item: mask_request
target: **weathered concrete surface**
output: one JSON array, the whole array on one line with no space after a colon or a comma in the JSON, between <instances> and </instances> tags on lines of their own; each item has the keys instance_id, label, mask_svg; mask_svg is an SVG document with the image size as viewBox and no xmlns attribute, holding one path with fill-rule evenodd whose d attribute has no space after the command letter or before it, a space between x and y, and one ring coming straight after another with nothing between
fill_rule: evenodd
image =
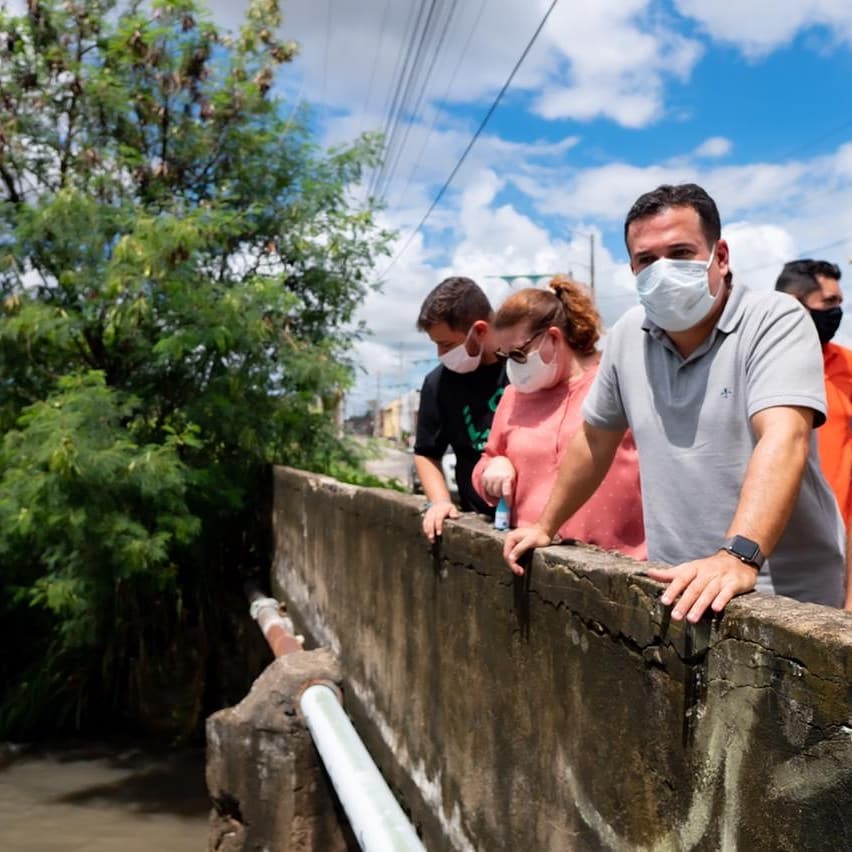
<instances>
[{"instance_id":1,"label":"weathered concrete surface","mask_svg":"<svg viewBox=\"0 0 852 852\"><path fill-rule=\"evenodd\" d=\"M500 558L502 536L474 516L447 525L441 548L432 552L420 533L419 500L410 496L346 485L321 477L279 468L276 472L274 594L287 601L299 627L341 658L346 707L392 786L398 790L430 849L535 850L664 850L669 849L820 850L852 848L852 616L818 606L752 594L734 601L723 618L692 628L670 623L658 601L660 587L641 575L637 563L588 548L562 547L539 551L526 578L514 580Z\"/></svg>"},{"instance_id":2,"label":"weathered concrete surface","mask_svg":"<svg viewBox=\"0 0 852 852\"><path fill-rule=\"evenodd\" d=\"M304 723L298 716L297 703L302 686L313 680L340 681L340 670L333 656L325 650L299 652L274 660L255 682L246 698L237 706L220 711L207 719L207 785L215 807L210 814L209 852L237 852L286 850L290 852L332 852L357 848L340 813L334 794Z\"/></svg>"}]
</instances>

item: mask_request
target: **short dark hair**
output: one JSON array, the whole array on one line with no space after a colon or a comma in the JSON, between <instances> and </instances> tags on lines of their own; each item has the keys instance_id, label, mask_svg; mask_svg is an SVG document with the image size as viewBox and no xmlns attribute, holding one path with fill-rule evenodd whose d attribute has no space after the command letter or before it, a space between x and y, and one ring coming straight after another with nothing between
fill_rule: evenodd
<instances>
[{"instance_id":1,"label":"short dark hair","mask_svg":"<svg viewBox=\"0 0 852 852\"><path fill-rule=\"evenodd\" d=\"M703 233L709 247L713 245L721 238L721 225L719 213L716 203L702 187L692 182L678 185L662 185L653 190L642 195L634 202L627 215L624 226L624 240L630 254L630 249L627 238L630 224L637 220L656 215L664 210L675 207L692 207L698 214Z\"/></svg>"},{"instance_id":2,"label":"short dark hair","mask_svg":"<svg viewBox=\"0 0 852 852\"><path fill-rule=\"evenodd\" d=\"M488 298L479 286L470 278L456 276L445 279L428 294L421 307L416 325L418 331L427 331L433 326L442 322L455 331L466 331L478 320L489 320L492 315L492 309Z\"/></svg>"},{"instance_id":3,"label":"short dark hair","mask_svg":"<svg viewBox=\"0 0 852 852\"><path fill-rule=\"evenodd\" d=\"M776 282L775 289L792 295L799 299L803 299L811 293L820 290L820 286L817 276L840 280L841 272L839 266L828 261L806 258L789 262L785 264Z\"/></svg>"}]
</instances>

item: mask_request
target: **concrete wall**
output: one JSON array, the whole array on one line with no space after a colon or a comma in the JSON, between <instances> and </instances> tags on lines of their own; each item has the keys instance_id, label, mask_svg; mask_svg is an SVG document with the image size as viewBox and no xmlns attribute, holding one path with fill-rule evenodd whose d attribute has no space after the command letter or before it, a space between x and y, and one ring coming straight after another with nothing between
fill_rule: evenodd
<instances>
[{"instance_id":1,"label":"concrete wall","mask_svg":"<svg viewBox=\"0 0 852 852\"><path fill-rule=\"evenodd\" d=\"M724 617L690 628L670 622L658 601L659 586L637 574L638 563L579 546L539 550L526 579L513 579L501 560L501 536L473 515L447 526L440 549L431 549L420 533L419 499L392 492L349 486L321 477L279 468L276 472L274 594L289 602L292 616L315 642L329 646L342 662L344 703L390 784L397 790L430 849L535 850L661 850L670 849L817 850L852 848L852 614L752 594L731 603Z\"/></svg>"},{"instance_id":2,"label":"concrete wall","mask_svg":"<svg viewBox=\"0 0 852 852\"><path fill-rule=\"evenodd\" d=\"M308 731L298 712L298 699L306 683L321 681L337 686L340 676L338 663L326 649L294 652L273 661L256 680L248 694L238 705L218 711L207 719L206 780L213 807L209 819L208 852L345 852L358 849Z\"/></svg>"}]
</instances>

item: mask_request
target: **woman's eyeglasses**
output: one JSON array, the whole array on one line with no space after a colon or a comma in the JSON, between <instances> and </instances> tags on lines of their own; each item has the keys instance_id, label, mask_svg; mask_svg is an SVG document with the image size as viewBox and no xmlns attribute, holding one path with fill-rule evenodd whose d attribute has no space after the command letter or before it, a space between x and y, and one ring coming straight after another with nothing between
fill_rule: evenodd
<instances>
[{"instance_id":1,"label":"woman's eyeglasses","mask_svg":"<svg viewBox=\"0 0 852 852\"><path fill-rule=\"evenodd\" d=\"M509 359L521 364L527 363L527 350L531 343L545 332L546 328L535 333L531 336L519 346L511 349L507 352L497 348L494 354L498 359L505 360Z\"/></svg>"}]
</instances>

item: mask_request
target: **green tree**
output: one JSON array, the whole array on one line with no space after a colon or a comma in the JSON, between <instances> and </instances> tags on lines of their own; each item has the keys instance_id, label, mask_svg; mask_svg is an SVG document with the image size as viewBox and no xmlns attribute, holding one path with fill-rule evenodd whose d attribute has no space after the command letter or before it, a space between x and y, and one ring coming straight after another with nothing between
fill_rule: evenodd
<instances>
[{"instance_id":1,"label":"green tree","mask_svg":"<svg viewBox=\"0 0 852 852\"><path fill-rule=\"evenodd\" d=\"M346 192L378 155L374 137L324 153L312 141L307 111L276 96L276 81L297 48L276 36L282 22L275 0L253 0L239 34L222 33L196 1L134 3L30 1L24 16L0 12L0 423L0 558L3 564L0 642L29 652L0 660L0 735L43 724L87 724L116 709L130 719L186 730L196 724L205 705L224 696L229 599L240 600L240 577L264 563L260 518L270 461L329 471L354 460L335 435L333 408L353 376L347 352L356 334L352 315L368 289L368 273L390 236L377 228L373 207L354 209Z\"/></svg>"}]
</instances>

